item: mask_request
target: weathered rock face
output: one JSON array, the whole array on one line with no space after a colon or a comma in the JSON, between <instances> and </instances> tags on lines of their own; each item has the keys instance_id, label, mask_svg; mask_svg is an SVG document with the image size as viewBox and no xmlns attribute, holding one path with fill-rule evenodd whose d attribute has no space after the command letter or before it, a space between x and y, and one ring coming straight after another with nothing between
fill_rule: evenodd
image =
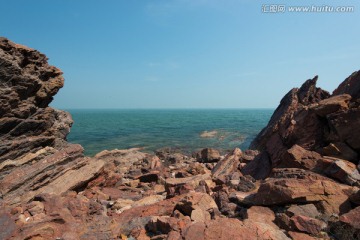
<instances>
[{"instance_id":1,"label":"weathered rock face","mask_svg":"<svg viewBox=\"0 0 360 240\"><path fill-rule=\"evenodd\" d=\"M34 152L47 146L61 146L69 131L72 123L71 117L68 113L50 108L48 104L52 101L53 97L63 85L64 81L61 70L48 64L46 56L34 50L21 45L15 44L4 38L0 38L0 136L1 140L0 145L0 162L7 160L13 160L27 153Z\"/></svg>"},{"instance_id":2,"label":"weathered rock face","mask_svg":"<svg viewBox=\"0 0 360 240\"><path fill-rule=\"evenodd\" d=\"M226 156L221 156L218 150L206 148L193 157L187 156L175 149L165 148L157 151L156 155L142 152L137 149L103 151L91 158L83 156L83 147L65 142L73 120L68 113L47 107L53 97L63 84L62 71L48 65L45 55L0 37L0 239L144 239L148 240L163 239L315 239L329 239L328 228L333 236L355 238L360 236L358 221L360 198L359 152L360 148L359 135L359 72L355 73L343 82L332 95L316 87L317 78L306 81L300 89L293 89L284 97L267 126L251 145L261 151L235 149Z\"/></svg>"},{"instance_id":3,"label":"weathered rock face","mask_svg":"<svg viewBox=\"0 0 360 240\"><path fill-rule=\"evenodd\" d=\"M360 147L360 134L358 126L360 123L360 111L358 97L360 95L358 85L359 73L356 72L343 82L334 93L332 96L327 92L316 87L317 76L311 80L306 81L300 89L292 89L282 100L279 106L275 111L269 123L254 140L251 145L251 148L258 149L264 152L269 156L272 167L284 166L287 167L299 167L307 169L313 169L318 165L318 161L322 156L319 155L336 157L358 163L358 155ZM257 165L268 165L267 161L264 157Z\"/></svg>"}]
</instances>

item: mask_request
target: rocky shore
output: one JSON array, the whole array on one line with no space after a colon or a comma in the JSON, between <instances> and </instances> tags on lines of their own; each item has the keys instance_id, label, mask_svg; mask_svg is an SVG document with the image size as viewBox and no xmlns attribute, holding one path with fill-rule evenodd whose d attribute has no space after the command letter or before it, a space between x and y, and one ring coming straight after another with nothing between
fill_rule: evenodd
<instances>
[{"instance_id":1,"label":"rocky shore","mask_svg":"<svg viewBox=\"0 0 360 240\"><path fill-rule=\"evenodd\" d=\"M285 95L268 124L259 134L251 145L250 150L235 149L224 157L215 149L204 149L190 157L166 147L152 155L135 149L102 151L93 157L84 157L82 146L65 141L72 124L71 114L47 106L64 83L61 71L47 63L46 56L33 49L12 42L5 38L0 39L0 239L70 239L139 239L143 240L218 239L293 239L297 240L318 239L360 239L360 176L359 172L360 136L360 71L355 72L343 81L332 94L316 87L317 77L306 81L300 88L294 88Z\"/></svg>"}]
</instances>

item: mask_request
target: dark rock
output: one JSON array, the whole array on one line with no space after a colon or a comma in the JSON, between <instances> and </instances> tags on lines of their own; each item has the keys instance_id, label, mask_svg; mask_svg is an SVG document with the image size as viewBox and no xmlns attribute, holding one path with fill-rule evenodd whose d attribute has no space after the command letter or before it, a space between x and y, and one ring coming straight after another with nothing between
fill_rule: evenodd
<instances>
[{"instance_id":1,"label":"dark rock","mask_svg":"<svg viewBox=\"0 0 360 240\"><path fill-rule=\"evenodd\" d=\"M322 117L324 117L332 113L342 110L347 110L349 106L349 102L351 98L351 96L347 94L341 94L343 95L339 95L335 96L322 100L317 103L315 103L308 108L313 111L318 115Z\"/></svg>"},{"instance_id":2,"label":"dark rock","mask_svg":"<svg viewBox=\"0 0 360 240\"><path fill-rule=\"evenodd\" d=\"M357 152L356 152L345 143L343 142L337 142L335 143L331 143L327 146L322 149L321 153L324 155L342 159L350 161L356 163L358 162L358 156Z\"/></svg>"},{"instance_id":3,"label":"dark rock","mask_svg":"<svg viewBox=\"0 0 360 240\"><path fill-rule=\"evenodd\" d=\"M264 179L269 176L269 175L271 171L271 162L269 157L266 151L264 151L258 155L249 163L243 168L241 170L242 174L245 175L249 175L253 177L255 179Z\"/></svg>"},{"instance_id":4,"label":"dark rock","mask_svg":"<svg viewBox=\"0 0 360 240\"><path fill-rule=\"evenodd\" d=\"M352 74L339 85L337 89L334 90L333 95L333 96L343 94L347 94L351 95L353 99L357 99L360 98L360 71L357 71Z\"/></svg>"},{"instance_id":5,"label":"dark rock","mask_svg":"<svg viewBox=\"0 0 360 240\"><path fill-rule=\"evenodd\" d=\"M220 159L221 158L220 153L218 150L210 148L204 148L206 149L202 149L198 154L197 152L196 157L197 161L204 163L207 163L218 162Z\"/></svg>"}]
</instances>

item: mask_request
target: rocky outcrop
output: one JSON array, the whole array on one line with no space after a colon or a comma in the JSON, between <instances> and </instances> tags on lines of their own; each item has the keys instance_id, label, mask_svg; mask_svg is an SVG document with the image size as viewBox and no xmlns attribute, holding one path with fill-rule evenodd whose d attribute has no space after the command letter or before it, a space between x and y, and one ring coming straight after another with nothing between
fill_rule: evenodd
<instances>
[{"instance_id":1,"label":"rocky outcrop","mask_svg":"<svg viewBox=\"0 0 360 240\"><path fill-rule=\"evenodd\" d=\"M258 150L241 150L236 148L224 157L215 149L206 148L191 157L171 148L160 149L153 154L142 152L138 149L118 150L105 150L90 158L83 155L83 147L65 142L73 120L68 113L47 106L64 83L61 70L48 65L46 56L37 51L11 42L4 38L0 39L0 225L0 239L7 239L177 239L329 239L333 237L355 239L359 237L360 176L359 171L360 136L358 132L360 106L359 81L359 72L355 72L338 87L332 95L316 86L317 77L306 81L300 88L292 89L282 100L268 124L250 145Z\"/></svg>"}]
</instances>

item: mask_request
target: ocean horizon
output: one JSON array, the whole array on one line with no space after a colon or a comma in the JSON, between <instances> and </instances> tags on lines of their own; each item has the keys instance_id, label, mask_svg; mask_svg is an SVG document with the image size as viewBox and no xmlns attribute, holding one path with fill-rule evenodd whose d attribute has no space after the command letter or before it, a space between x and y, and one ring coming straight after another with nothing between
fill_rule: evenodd
<instances>
[{"instance_id":1,"label":"ocean horizon","mask_svg":"<svg viewBox=\"0 0 360 240\"><path fill-rule=\"evenodd\" d=\"M74 120L74 124L68 137L69 142L81 144L85 150L85 155L91 156L103 150L119 149L140 148L144 151L151 152L164 147L169 147L188 154L199 150L206 147L215 148L223 152L239 147L243 150L247 149L254 138L268 122L272 114L275 109L263 108L168 108L123 108L115 109L111 108L103 109L73 109L65 109L70 112Z\"/></svg>"}]
</instances>

